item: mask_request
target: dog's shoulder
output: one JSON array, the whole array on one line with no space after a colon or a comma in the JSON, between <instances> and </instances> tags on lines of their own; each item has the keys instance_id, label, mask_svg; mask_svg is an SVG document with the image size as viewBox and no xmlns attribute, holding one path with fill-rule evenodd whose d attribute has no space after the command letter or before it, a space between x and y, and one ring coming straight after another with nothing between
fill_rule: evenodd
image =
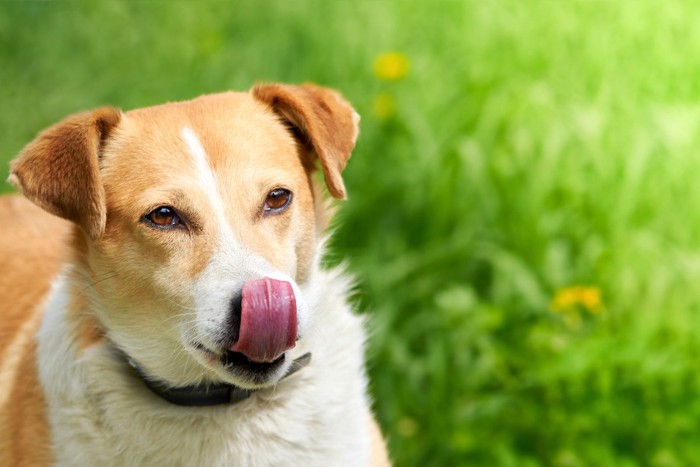
<instances>
[{"instance_id":1,"label":"dog's shoulder","mask_svg":"<svg viewBox=\"0 0 700 467\"><path fill-rule=\"evenodd\" d=\"M17 195L0 196L0 222L3 226L0 230L0 272L6 280L9 277L21 277L27 271L31 271L34 278L43 273L49 276L53 276L61 266L60 262L65 258L65 241L70 230L70 223L48 213L21 196Z\"/></svg>"},{"instance_id":2,"label":"dog's shoulder","mask_svg":"<svg viewBox=\"0 0 700 467\"><path fill-rule=\"evenodd\" d=\"M38 382L35 357L36 349L35 333L40 323L42 311L40 304L47 293L52 279L61 269L65 252L64 242L69 230L69 223L48 214L20 196L2 196L0 200L0 256L0 315L0 465L42 465L48 462L47 440L48 434L45 423L45 411L43 395ZM23 424L17 424L16 420L24 420Z\"/></svg>"},{"instance_id":3,"label":"dog's shoulder","mask_svg":"<svg viewBox=\"0 0 700 467\"><path fill-rule=\"evenodd\" d=\"M0 275L3 279L0 283L0 350L7 345L6 340L15 335L22 323L27 319L30 312L48 291L51 280L61 269L65 261L67 248L66 244L71 225L66 221L47 213L22 197L10 195L0 197L0 259Z\"/></svg>"}]
</instances>

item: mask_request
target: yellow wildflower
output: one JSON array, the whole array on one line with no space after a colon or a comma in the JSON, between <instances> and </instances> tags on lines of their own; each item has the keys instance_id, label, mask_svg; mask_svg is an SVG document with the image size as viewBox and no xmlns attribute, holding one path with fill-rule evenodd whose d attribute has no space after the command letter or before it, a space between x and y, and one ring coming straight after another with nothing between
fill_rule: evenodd
<instances>
[{"instance_id":1,"label":"yellow wildflower","mask_svg":"<svg viewBox=\"0 0 700 467\"><path fill-rule=\"evenodd\" d=\"M587 286L573 286L561 289L556 293L550 304L551 311L560 313L564 313L572 311L578 308L582 308L592 314L600 314L604 309L600 291L597 287Z\"/></svg>"},{"instance_id":2,"label":"yellow wildflower","mask_svg":"<svg viewBox=\"0 0 700 467\"><path fill-rule=\"evenodd\" d=\"M374 98L373 104L373 108L375 115L381 119L386 119L394 115L396 111L396 106L394 98L389 94L385 93L381 93Z\"/></svg>"},{"instance_id":3,"label":"yellow wildflower","mask_svg":"<svg viewBox=\"0 0 700 467\"><path fill-rule=\"evenodd\" d=\"M409 61L405 54L398 52L388 52L379 55L374 62L374 70L375 74L379 79L387 81L394 81L402 79L408 74L409 68Z\"/></svg>"}]
</instances>

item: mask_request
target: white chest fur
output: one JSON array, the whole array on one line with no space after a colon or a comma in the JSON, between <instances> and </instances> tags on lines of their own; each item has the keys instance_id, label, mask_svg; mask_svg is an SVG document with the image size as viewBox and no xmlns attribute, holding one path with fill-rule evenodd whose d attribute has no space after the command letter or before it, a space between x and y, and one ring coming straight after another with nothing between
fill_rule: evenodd
<instances>
[{"instance_id":1,"label":"white chest fur","mask_svg":"<svg viewBox=\"0 0 700 467\"><path fill-rule=\"evenodd\" d=\"M59 278L54 285L40 330L38 352L40 379L45 391L54 455L59 465L131 466L144 465L191 466L340 465L367 465L369 457L369 438L367 432L369 417L362 352L363 340L362 320L351 313L343 298L346 280L337 273L321 273L307 296L314 297L315 324L291 356L295 358L309 350L314 356L310 365L272 388L257 392L249 399L233 405L206 407L179 407L164 401L150 391L108 343L94 345L86 350L78 350L77 332L67 313L69 300L65 279Z\"/></svg>"}]
</instances>

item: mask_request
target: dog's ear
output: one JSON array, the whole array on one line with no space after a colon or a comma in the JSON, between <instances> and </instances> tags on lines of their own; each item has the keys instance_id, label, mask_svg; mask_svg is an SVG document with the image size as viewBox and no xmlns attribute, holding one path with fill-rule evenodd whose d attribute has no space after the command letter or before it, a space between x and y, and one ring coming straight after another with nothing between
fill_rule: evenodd
<instances>
[{"instance_id":1,"label":"dog's ear","mask_svg":"<svg viewBox=\"0 0 700 467\"><path fill-rule=\"evenodd\" d=\"M341 174L353 150L358 133L359 116L340 94L330 89L308 84L300 85L262 84L254 87L251 92L255 98L270 105L275 111L292 125L303 141L314 151L321 163L328 188L331 195L336 198L343 199L347 196Z\"/></svg>"},{"instance_id":2,"label":"dog's ear","mask_svg":"<svg viewBox=\"0 0 700 467\"><path fill-rule=\"evenodd\" d=\"M104 142L121 118L121 112L117 109L106 107L94 111L77 114L69 117L39 134L35 140L26 146L20 154L11 164L9 182L17 187L30 200L47 211L77 224L93 239L99 238L104 231L106 222L106 210L104 189L100 179L99 164L99 151Z\"/></svg>"}]
</instances>

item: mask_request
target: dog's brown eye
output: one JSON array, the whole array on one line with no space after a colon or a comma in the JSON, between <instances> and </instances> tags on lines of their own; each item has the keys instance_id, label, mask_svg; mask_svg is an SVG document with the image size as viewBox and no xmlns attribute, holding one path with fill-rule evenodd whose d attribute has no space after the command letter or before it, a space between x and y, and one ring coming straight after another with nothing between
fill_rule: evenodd
<instances>
[{"instance_id":1,"label":"dog's brown eye","mask_svg":"<svg viewBox=\"0 0 700 467\"><path fill-rule=\"evenodd\" d=\"M292 195L290 191L282 188L278 188L268 193L264 206L264 213L270 213L279 212L285 209L289 205L291 201Z\"/></svg>"},{"instance_id":2,"label":"dog's brown eye","mask_svg":"<svg viewBox=\"0 0 700 467\"><path fill-rule=\"evenodd\" d=\"M151 212L146 216L146 219L155 226L159 228L170 228L180 224L180 219L175 210L166 206L162 206L157 208Z\"/></svg>"}]
</instances>

